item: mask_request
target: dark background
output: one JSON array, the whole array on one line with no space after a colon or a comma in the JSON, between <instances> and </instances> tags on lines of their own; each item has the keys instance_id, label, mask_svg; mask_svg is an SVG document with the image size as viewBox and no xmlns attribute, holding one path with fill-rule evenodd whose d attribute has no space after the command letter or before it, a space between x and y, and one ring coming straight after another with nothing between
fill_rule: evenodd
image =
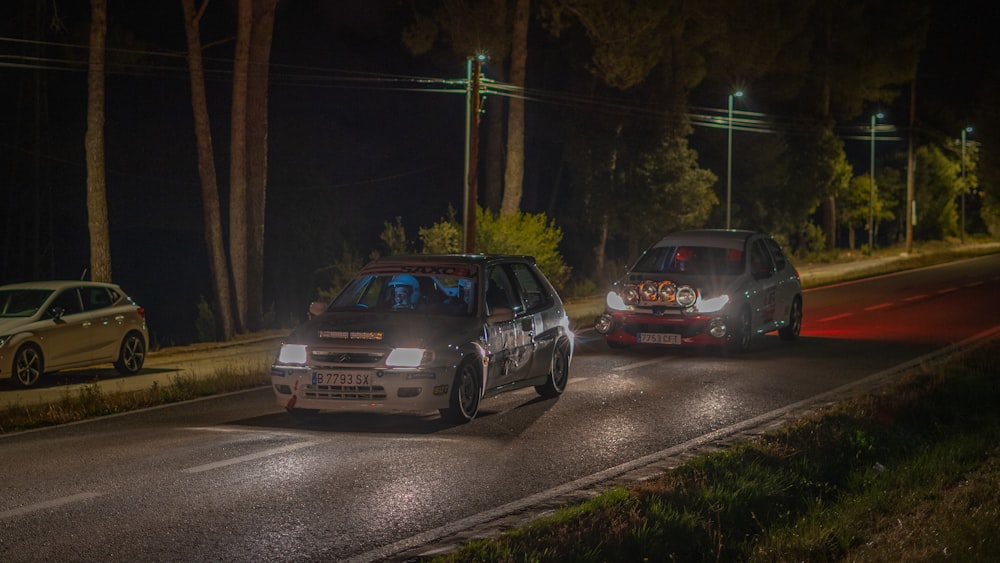
<instances>
[{"instance_id":1,"label":"dark background","mask_svg":"<svg viewBox=\"0 0 1000 563\"><path fill-rule=\"evenodd\" d=\"M462 207L465 95L460 91L448 93L439 81L465 79L465 60L442 51L414 58L399 39L410 16L407 4L393 0L287 0L280 2L275 21L271 76L265 303L276 325L298 320L323 279L315 256L334 262L348 249L363 260L382 247L377 235L399 216L411 240L419 229ZM129 67L107 75L106 124L107 187L114 278L146 308L156 345L190 342L199 299L211 295L205 246L180 1L109 2L109 34L125 30L139 55ZM41 19L31 18L33 1L4 2L0 12L0 178L4 245L0 283L49 277L80 279L89 263L84 152L87 89L86 48L89 27L89 2L45 2ZM995 79L996 41L990 34L999 8L972 1L937 2L919 73L917 110L927 129L955 137L975 113L984 85ZM566 261L582 274L589 249L572 231L572 218L558 216L570 191L560 188L560 143L549 131L552 106L528 102L523 210L566 220ZM205 51L217 171L222 200L226 203L231 54L235 23L233 1L213 0L201 26ZM554 41L543 29L531 29L528 85L558 92L566 87L553 55ZM697 127L689 142L699 151L701 165L725 178L725 132ZM705 83L692 94L691 105L725 110L727 86ZM845 141L856 173L868 169L868 143ZM886 110L887 120L904 125L908 118L908 92ZM21 39L43 36L45 61L35 61ZM37 114L32 109L35 69L42 67L42 108ZM750 94L739 102L741 110L764 111ZM19 221L40 209L41 224ZM37 165L44 173L37 184L28 172ZM432 79L429 85L417 86L409 77ZM735 143L754 142L748 134L738 135ZM33 236L35 229L52 233L51 238Z\"/></svg>"}]
</instances>

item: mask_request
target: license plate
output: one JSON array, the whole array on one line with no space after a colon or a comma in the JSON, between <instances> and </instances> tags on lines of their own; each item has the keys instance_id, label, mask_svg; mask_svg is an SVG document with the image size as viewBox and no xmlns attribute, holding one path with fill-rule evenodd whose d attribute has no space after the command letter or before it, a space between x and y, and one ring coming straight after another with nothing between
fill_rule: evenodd
<instances>
[{"instance_id":1,"label":"license plate","mask_svg":"<svg viewBox=\"0 0 1000 563\"><path fill-rule=\"evenodd\" d=\"M371 373L367 372L312 372L312 385L371 385L370 381Z\"/></svg>"},{"instance_id":2,"label":"license plate","mask_svg":"<svg viewBox=\"0 0 1000 563\"><path fill-rule=\"evenodd\" d=\"M638 341L642 343L672 345L678 345L682 344L681 334L672 333L637 333Z\"/></svg>"}]
</instances>

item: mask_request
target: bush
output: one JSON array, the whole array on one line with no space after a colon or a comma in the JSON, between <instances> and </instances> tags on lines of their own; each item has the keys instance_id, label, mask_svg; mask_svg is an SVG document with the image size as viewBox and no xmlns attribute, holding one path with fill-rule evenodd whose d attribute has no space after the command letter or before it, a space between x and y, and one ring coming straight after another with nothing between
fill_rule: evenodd
<instances>
[{"instance_id":1,"label":"bush","mask_svg":"<svg viewBox=\"0 0 1000 563\"><path fill-rule=\"evenodd\" d=\"M563 291L569 281L571 270L557 249L562 239L562 231L542 213L534 214L519 212L511 217L504 217L482 208L477 208L475 252L486 254L512 254L533 256L541 270L558 291ZM456 222L453 210L449 218L419 231L424 253L446 253L461 252L462 225Z\"/></svg>"}]
</instances>

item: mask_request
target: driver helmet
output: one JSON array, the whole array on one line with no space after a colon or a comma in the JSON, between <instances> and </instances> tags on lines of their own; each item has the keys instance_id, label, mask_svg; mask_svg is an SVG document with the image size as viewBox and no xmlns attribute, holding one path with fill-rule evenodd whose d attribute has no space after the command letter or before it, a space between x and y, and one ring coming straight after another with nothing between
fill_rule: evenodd
<instances>
[{"instance_id":1,"label":"driver helmet","mask_svg":"<svg viewBox=\"0 0 1000 563\"><path fill-rule=\"evenodd\" d=\"M391 299L394 308L413 308L419 301L420 295L419 284L417 280L414 276L407 274L401 274L393 277L389 284Z\"/></svg>"}]
</instances>

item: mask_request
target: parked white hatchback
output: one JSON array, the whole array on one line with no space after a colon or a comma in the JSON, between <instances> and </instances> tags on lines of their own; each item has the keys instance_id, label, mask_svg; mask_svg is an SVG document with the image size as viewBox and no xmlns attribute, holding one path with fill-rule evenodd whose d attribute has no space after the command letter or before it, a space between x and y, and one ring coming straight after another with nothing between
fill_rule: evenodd
<instances>
[{"instance_id":1,"label":"parked white hatchback","mask_svg":"<svg viewBox=\"0 0 1000 563\"><path fill-rule=\"evenodd\" d=\"M47 281L22 283L0 286L0 377L14 379L22 386L29 387L37 383L42 374L112 362L119 373L129 375L139 372L143 366L148 340L144 309L137 305L117 284L83 281Z\"/></svg>"}]
</instances>

